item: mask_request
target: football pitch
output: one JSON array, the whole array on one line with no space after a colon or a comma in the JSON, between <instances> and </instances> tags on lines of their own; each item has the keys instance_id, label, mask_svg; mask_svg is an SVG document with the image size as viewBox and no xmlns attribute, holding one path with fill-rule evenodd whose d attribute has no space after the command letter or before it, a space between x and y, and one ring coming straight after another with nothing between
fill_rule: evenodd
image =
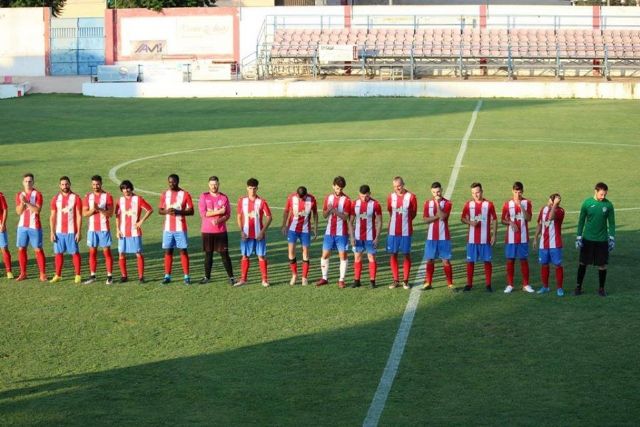
<instances>
[{"instance_id":1,"label":"football pitch","mask_svg":"<svg viewBox=\"0 0 640 427\"><path fill-rule=\"evenodd\" d=\"M157 211L144 226L147 284L104 285L104 259L99 257L98 285L74 285L70 257L65 257L64 280L56 285L30 280L19 283L0 278L0 425L362 425L370 409L411 293L387 288L391 281L387 254L379 252L378 289L337 289L338 257L331 255L330 287L290 287L286 242L279 230L286 196L302 184L321 202L337 174L346 177L346 193L354 199L361 184L370 184L373 197L385 204L394 176L401 175L418 198L419 211L412 249L414 284L422 262L425 228L419 219L433 180L452 187L453 213L450 220L454 249L454 276L457 287L465 285L465 229L458 218L473 181L479 181L498 210L511 195L512 182L522 181L534 207L534 219L550 193L559 192L567 214L564 225L565 288L570 292L575 286L577 255L574 244L579 207L598 181L607 182L616 211L617 245L610 259L606 299L596 296L597 270L588 268L583 297L516 293L504 295L504 226L500 225L494 253L494 294L482 292L483 279L477 266L474 292L453 292L446 289L441 264L436 263L435 289L421 294L398 369L381 411L380 425L638 425L640 363L639 219L640 103L631 101L551 100L484 100L480 107L477 99L269 99L257 100L187 99L175 100L95 99L69 95L34 95L0 102L0 188L9 203L8 235L16 271L14 198L25 172L34 172L38 189L44 193L43 226L48 237L48 203L56 192L60 175L68 175L77 194L89 193L91 175L102 174L107 191L119 196L118 181L128 178ZM212 284L186 286L179 280L162 286L161 218L156 209L170 173L178 173L181 186L195 197L207 190L208 176L217 175L233 206L229 245L237 277L239 272L239 235L235 220L235 201L244 194L248 177L260 179L259 194L271 204L274 220L267 237L271 288L260 287L258 261L253 259L247 287L231 288L216 254ZM189 219L191 274L195 283L203 274L198 215ZM319 278L320 238L311 245L311 283ZM535 250L530 257L532 285L541 287ZM44 238L49 276L53 269L51 242ZM37 278L33 252L29 249L29 274ZM82 239L83 275L87 276L87 248ZM180 263L176 255L173 278L180 278ZM520 289L520 272L516 267L516 289ZM135 262L129 257L129 271L135 271ZM347 276L351 283L353 258Z\"/></svg>"}]
</instances>

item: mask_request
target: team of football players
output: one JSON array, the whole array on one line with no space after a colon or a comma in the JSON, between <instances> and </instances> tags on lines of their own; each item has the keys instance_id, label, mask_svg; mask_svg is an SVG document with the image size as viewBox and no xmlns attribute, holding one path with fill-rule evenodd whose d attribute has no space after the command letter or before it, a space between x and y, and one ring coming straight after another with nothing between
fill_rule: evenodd
<instances>
[{"instance_id":1,"label":"team of football players","mask_svg":"<svg viewBox=\"0 0 640 427\"><path fill-rule=\"evenodd\" d=\"M107 274L106 284L114 283L110 218L115 215L116 223L121 284L129 280L126 259L127 253L137 256L138 283L145 283L142 226L153 212L151 205L134 191L133 183L127 179L120 184L121 196L114 202L112 195L102 189L102 177L95 175L91 177L92 190L83 198L72 191L70 177L64 176L59 179L59 191L50 202L50 236L54 251L55 274L49 281L53 283L62 281L63 253L72 254L76 283L90 284L96 281L98 248L102 248ZM466 285L461 289L465 292L472 291L475 263L483 262L486 291L492 292L492 250L496 240L499 220L505 226L506 294L514 291L515 259L519 260L523 292L534 293L529 276L529 224L533 217L532 202L523 196L524 186L520 181L512 185L512 198L506 201L499 219L494 204L484 198L482 184L475 182L471 184L471 199L463 205L461 221L468 226L466 254ZM231 218L231 208L228 197L220 191L219 177L211 176L208 181L209 191L202 194L198 200L205 265L201 284L210 283L214 251L219 253L231 285L237 287L247 284L251 255L258 257L263 287L269 287L266 234L273 218L268 203L258 195L259 180L251 177L246 184L246 195L238 199L236 219L241 235L241 277L236 281L230 257L226 222ZM354 252L354 272L352 288L361 287L363 253L367 253L370 287L377 287L377 251L383 223L382 206L372 195L369 185L360 185L358 197L352 200L343 192L347 182L343 176L334 177L331 193L324 198L321 215L327 220L320 263L321 277L315 285L319 287L329 284L329 264L331 252L337 250L340 260L338 286L345 289L349 248ZM601 182L595 185L595 194L584 201L581 207L576 242L580 255L575 293L580 296L587 265L597 265L599 272L599 295L606 296L604 288L609 254L615 247L615 217L613 205L606 197L609 187ZM418 212L417 197L405 187L403 177L395 176L386 203L389 219L386 250L389 254L392 277L390 288L411 289L413 222ZM179 248L184 284L191 284L186 217L195 214L192 196L179 186L179 177L172 173L168 178L168 189L161 194L158 212L164 216L162 244L164 251L164 284L170 284L174 249ZM307 285L310 266L310 244L318 235L318 209L315 197L303 185L287 197L281 228L287 240L292 287L298 282L297 242L302 246L302 285ZM423 290L432 290L435 260L441 260L448 289L453 289L452 247L449 226L452 203L443 196L441 183L435 181L431 186L431 197L424 202L423 217L427 230L424 252L425 272ZM27 246L31 245L35 252L40 281L47 281L41 217L44 196L35 187L34 174L28 173L23 176L23 190L15 195L16 212L19 217L17 235L19 270L17 281L27 280ZM565 216L560 194L553 193L538 214L533 247L538 249L542 287L536 293L549 293L550 263L555 266L556 294L562 297L564 277L561 228ZM5 197L0 192L0 245L8 279L13 279L6 227L8 207ZM89 278L82 283L79 246L83 216L87 219L87 245L89 249ZM402 280L400 280L398 253L402 253Z\"/></svg>"}]
</instances>

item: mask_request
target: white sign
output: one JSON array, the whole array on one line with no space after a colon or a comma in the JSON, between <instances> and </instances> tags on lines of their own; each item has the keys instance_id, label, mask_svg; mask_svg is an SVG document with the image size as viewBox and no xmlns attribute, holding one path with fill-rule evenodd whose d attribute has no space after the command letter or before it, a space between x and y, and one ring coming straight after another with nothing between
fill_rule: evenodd
<instances>
[{"instance_id":1,"label":"white sign","mask_svg":"<svg viewBox=\"0 0 640 427\"><path fill-rule=\"evenodd\" d=\"M209 62L199 61L191 65L191 81L204 81L227 80L231 80L231 64L216 64Z\"/></svg>"},{"instance_id":2,"label":"white sign","mask_svg":"<svg viewBox=\"0 0 640 427\"><path fill-rule=\"evenodd\" d=\"M121 54L133 58L145 58L136 51L138 41L160 40L166 43L162 46L164 56L192 54L197 55L210 55L233 56L234 48L233 15L214 15L210 16L151 17L128 17L121 20Z\"/></svg>"},{"instance_id":3,"label":"white sign","mask_svg":"<svg viewBox=\"0 0 640 427\"><path fill-rule=\"evenodd\" d=\"M318 53L320 62L326 63L329 62L339 62L352 61L357 60L357 45L318 45Z\"/></svg>"}]
</instances>

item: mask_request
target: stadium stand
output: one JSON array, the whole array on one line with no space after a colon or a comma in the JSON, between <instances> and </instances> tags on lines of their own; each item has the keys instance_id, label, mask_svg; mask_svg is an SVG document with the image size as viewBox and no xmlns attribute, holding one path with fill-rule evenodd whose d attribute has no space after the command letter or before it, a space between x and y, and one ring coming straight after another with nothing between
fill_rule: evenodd
<instances>
[{"instance_id":1,"label":"stadium stand","mask_svg":"<svg viewBox=\"0 0 640 427\"><path fill-rule=\"evenodd\" d=\"M486 74L492 69L494 74L515 78L519 74L541 72L563 79L569 69L581 75L589 74L610 79L613 70L622 71L628 76L640 72L640 29L617 29L489 28L431 27L406 29L390 28L315 29L277 29L267 53L267 74L273 76L291 76L342 73L393 78L418 78L425 75L452 74L465 79L473 74ZM322 48L327 47L354 46L354 55L351 61L323 61Z\"/></svg>"}]
</instances>

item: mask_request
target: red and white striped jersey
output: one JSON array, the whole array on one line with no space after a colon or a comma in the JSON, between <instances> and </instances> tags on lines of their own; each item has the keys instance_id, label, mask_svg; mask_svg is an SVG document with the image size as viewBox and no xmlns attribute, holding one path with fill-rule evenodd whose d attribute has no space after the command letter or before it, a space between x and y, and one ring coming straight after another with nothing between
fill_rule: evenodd
<instances>
[{"instance_id":1,"label":"red and white striped jersey","mask_svg":"<svg viewBox=\"0 0 640 427\"><path fill-rule=\"evenodd\" d=\"M142 235L142 230L135 225L141 218L142 210L151 211L152 209L151 205L144 200L141 196L133 195L129 198L121 196L116 204L115 213L119 221L119 231L125 237L136 237Z\"/></svg>"},{"instance_id":2,"label":"red and white striped jersey","mask_svg":"<svg viewBox=\"0 0 640 427\"><path fill-rule=\"evenodd\" d=\"M417 213L417 200L415 195L407 191L402 195L398 195L394 192L389 195L387 201L387 209L390 215L389 232L389 236L411 236L413 233L412 223Z\"/></svg>"},{"instance_id":3,"label":"red and white striped jersey","mask_svg":"<svg viewBox=\"0 0 640 427\"><path fill-rule=\"evenodd\" d=\"M317 213L317 205L315 197L308 193L304 198L300 198L296 192L288 196L285 208L290 214L288 221L288 230L298 233L310 233L310 217L313 212Z\"/></svg>"},{"instance_id":4,"label":"red and white striped jersey","mask_svg":"<svg viewBox=\"0 0 640 427\"><path fill-rule=\"evenodd\" d=\"M101 209L107 209L113 205L113 200L110 193L102 191L98 194L91 192L86 194L85 198L83 200L83 208L88 209L92 209L97 206ZM110 231L110 218L101 212L95 214L88 217L88 231L93 232L99 232Z\"/></svg>"},{"instance_id":5,"label":"red and white striped jersey","mask_svg":"<svg viewBox=\"0 0 640 427\"><path fill-rule=\"evenodd\" d=\"M361 199L357 199L352 205L351 215L354 216L354 238L357 240L373 240L377 237L376 234L375 224L377 217L382 215L381 206L377 200L371 198L367 201L362 201Z\"/></svg>"},{"instance_id":6,"label":"red and white striped jersey","mask_svg":"<svg viewBox=\"0 0 640 427\"><path fill-rule=\"evenodd\" d=\"M510 225L507 226L507 230L505 236L505 243L514 244L526 243L529 241L528 222L525 217L532 214L532 205L530 200L523 198L519 203L511 199L504 203L502 210L502 220L515 222L519 225L517 231Z\"/></svg>"},{"instance_id":7,"label":"red and white striped jersey","mask_svg":"<svg viewBox=\"0 0 640 427\"><path fill-rule=\"evenodd\" d=\"M40 214L31 211L27 207L19 217L18 227L23 227L33 229L41 229ZM33 189L28 193L23 191L16 194L16 206L22 205L23 197L30 203L39 207L42 207L43 201L43 195L38 191Z\"/></svg>"},{"instance_id":8,"label":"red and white striped jersey","mask_svg":"<svg viewBox=\"0 0 640 427\"><path fill-rule=\"evenodd\" d=\"M491 222L497 220L497 217L494 205L491 201L485 200L478 202L471 200L466 203L462 212L462 217L472 221L478 221L481 223L475 227L469 226L468 243L475 244L490 244L490 238Z\"/></svg>"},{"instance_id":9,"label":"red and white striped jersey","mask_svg":"<svg viewBox=\"0 0 640 427\"><path fill-rule=\"evenodd\" d=\"M6 200L3 194L3 193L0 192L0 219L3 217L8 208Z\"/></svg>"},{"instance_id":10,"label":"red and white striped jersey","mask_svg":"<svg viewBox=\"0 0 640 427\"><path fill-rule=\"evenodd\" d=\"M334 194L330 194L324 199L323 210L326 210L332 207L339 213L349 215L351 211L351 206L352 202L347 195L343 194L341 196L337 196ZM348 236L348 228L347 219L344 220L333 213L327 217L327 225L325 235L338 236Z\"/></svg>"},{"instance_id":11,"label":"red and white striped jersey","mask_svg":"<svg viewBox=\"0 0 640 427\"><path fill-rule=\"evenodd\" d=\"M553 220L549 220L551 213L551 207L547 205L541 209L537 221L541 226L541 230L539 246L540 249L549 249L562 248L563 246L562 242L561 229L565 214L565 210L560 207L556 207L554 219Z\"/></svg>"},{"instance_id":12,"label":"red and white striped jersey","mask_svg":"<svg viewBox=\"0 0 640 427\"><path fill-rule=\"evenodd\" d=\"M450 240L450 235L448 223L448 216L451 212L452 208L452 202L444 198L442 198L438 203L441 211L447 214L447 218L443 220L442 219L438 219L428 225L427 240ZM425 202L423 216L424 218L436 216L436 201L432 199Z\"/></svg>"},{"instance_id":13,"label":"red and white striped jersey","mask_svg":"<svg viewBox=\"0 0 640 427\"><path fill-rule=\"evenodd\" d=\"M259 197L252 200L247 196L239 198L237 210L241 217L242 231L251 239L255 239L259 233L264 229L264 217L271 217L272 215L269 207L266 201Z\"/></svg>"},{"instance_id":14,"label":"red and white striped jersey","mask_svg":"<svg viewBox=\"0 0 640 427\"><path fill-rule=\"evenodd\" d=\"M60 193L53 197L50 208L55 219L55 233L76 233L79 231L76 227L76 221L81 215L82 203L81 198L77 193L69 192L68 194Z\"/></svg>"},{"instance_id":15,"label":"red and white striped jersey","mask_svg":"<svg viewBox=\"0 0 640 427\"><path fill-rule=\"evenodd\" d=\"M187 210L194 207L191 196L187 191L181 190L177 191L167 190L160 196L160 209L168 209L172 208L179 211ZM177 214L175 215L165 215L164 227L164 231L175 232L186 232L187 230L186 216Z\"/></svg>"}]
</instances>

